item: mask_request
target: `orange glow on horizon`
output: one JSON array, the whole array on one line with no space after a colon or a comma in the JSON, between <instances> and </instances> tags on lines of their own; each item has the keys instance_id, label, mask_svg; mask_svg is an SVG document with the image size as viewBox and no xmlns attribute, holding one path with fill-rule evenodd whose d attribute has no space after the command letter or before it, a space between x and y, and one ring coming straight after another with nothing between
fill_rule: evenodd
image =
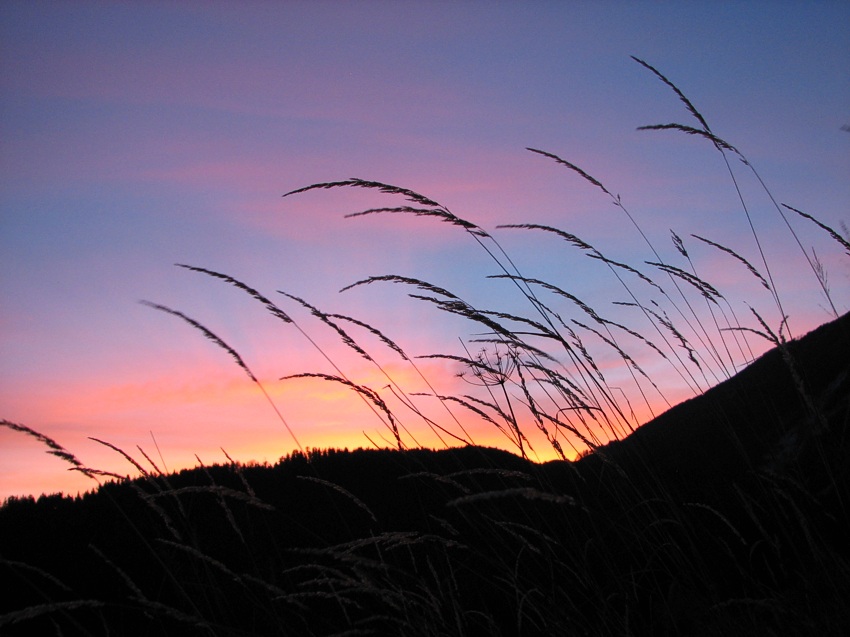
<instances>
[{"instance_id":1,"label":"orange glow on horizon","mask_svg":"<svg viewBox=\"0 0 850 637\"><path fill-rule=\"evenodd\" d=\"M39 411L26 424L39 431L39 425L90 467L130 475L136 471L113 452L87 439L88 435L112 443L145 463L135 447L141 446L154 461L172 470L197 466L196 453L205 463L226 462L222 449L240 462L274 462L297 447L259 388L237 370L220 365L192 375L180 370L134 382L87 381L58 391L45 391L40 399L21 397L26 402L39 402ZM420 392L459 395L476 389L457 378L458 364L446 360L417 360L418 371L403 360L383 364L381 369L355 358L351 380L375 391L385 400L397 421L404 446L438 449L461 444L462 439L519 453L516 443L492 425L456 403L441 403L432 397L412 395ZM305 448L352 448L398 445L384 413L343 383L314 378L262 381L266 392ZM15 456L15 467L35 462L53 477L24 483L4 480L0 488L2 497L24 493L43 484L70 493L93 488L93 483L72 471L61 479L61 461L45 462L43 449L33 441ZM529 416L523 416L521 426L528 439L526 445L530 458L540 462L559 458ZM392 395L391 385L433 423L446 428L451 434L432 426ZM569 459L577 454L562 435L557 435ZM0 435L20 446L19 434L3 430Z\"/></svg>"},{"instance_id":2,"label":"orange glow on horizon","mask_svg":"<svg viewBox=\"0 0 850 637\"><path fill-rule=\"evenodd\" d=\"M86 439L90 436L110 442L139 458L137 445L170 470L197 466L196 454L206 463L226 461L222 447L238 462L272 462L298 448L262 392L243 372L201 337L193 334L185 346L194 353L177 363L136 368L132 377L89 377L55 386L29 388L15 398L30 411L20 422L52 436L91 467L131 475L134 469L112 451ZM332 355L351 381L377 392L397 419L404 446L438 449L461 444L463 440L520 453L512 438L457 403L443 403L419 393L459 396L479 390L457 377L464 366L446 359L414 359L416 368L387 349L373 348L382 355L380 368L341 346ZM304 448L351 448L398 445L384 412L344 383L315 378L278 379L272 363L261 360L255 368L267 370L260 378L266 393ZM40 490L73 492L93 488L91 481L66 469L57 458L46 462L43 449L33 442L22 443L20 434L3 430L0 438L19 451L3 460L8 472L0 485L0 498ZM584 429L580 420L560 415L601 445L662 413L668 407L660 397L653 397L649 405L620 393L620 382L629 393L623 362L610 352L596 359L628 421L608 431L603 419ZM520 417L522 431L528 436L528 455L534 461L557 460L558 455L527 412ZM580 440L546 422L569 460L586 449ZM817 312L794 315L799 335L818 324ZM667 401L673 405L694 395L684 387L665 387ZM419 347L428 352L430 334L419 332L413 335ZM654 378L667 373L660 357L648 370ZM302 370L321 369L334 376L340 372L305 361ZM434 427L404 403L409 402L427 418L452 433ZM518 389L512 389L512 400L519 409L524 399ZM756 356L768 345L756 344ZM254 335L261 343L266 336L261 333Z\"/></svg>"}]
</instances>

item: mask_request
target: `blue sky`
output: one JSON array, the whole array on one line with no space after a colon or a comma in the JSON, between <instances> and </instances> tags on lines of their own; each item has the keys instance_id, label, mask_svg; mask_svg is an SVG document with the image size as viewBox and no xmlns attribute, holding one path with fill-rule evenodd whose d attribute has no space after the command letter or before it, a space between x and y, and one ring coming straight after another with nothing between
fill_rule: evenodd
<instances>
[{"instance_id":1,"label":"blue sky","mask_svg":"<svg viewBox=\"0 0 850 637\"><path fill-rule=\"evenodd\" d=\"M281 194L311 183L359 177L413 188L490 231L530 275L554 281L618 321L636 320L610 303L623 297L604 269L546 237L494 229L499 223L551 224L580 236L610 257L648 270L652 254L610 199L572 172L524 149L530 145L556 154L588 171L621 199L667 260L677 257L668 232L700 234L731 247L757 264L757 252L723 159L706 141L670 131L635 131L640 124L695 123L676 96L629 55L647 60L686 92L717 134L745 153L776 197L839 229L850 222L850 135L840 129L850 122L850 6L841 2L659 3L340 3L4 3L0 12L0 416L49 434L91 466L127 473L131 469L87 437L106 439L128 450L159 444L169 468L222 459L220 446L239 459L274 460L294 446L266 401L223 353L182 323L136 303L145 298L190 313L234 346L264 380L304 446L365 446L382 426L337 387L277 379L284 374L324 369L308 344L228 286L173 267L176 261L227 272L270 295L281 288L318 306L368 320L416 354L455 353L470 327L412 301L398 287L374 285L338 294L339 288L367 276L391 273L428 279L485 308L518 307L503 283L485 280L495 267L464 233L433 220L392 216L343 219L347 213L398 201L360 191L320 191L282 199ZM734 169L773 268L793 332L800 334L831 317L804 259L752 174L735 159ZM0 430L0 495L91 487L21 434ZM719 253L691 245L700 270L745 314L748 302L779 324L769 296ZM847 311L849 274L846 256L812 226L793 218L794 227L826 266L838 311ZM302 323L364 382L381 382L304 315ZM457 389L456 367L431 360L421 364L450 391ZM649 359L645 362L676 401L690 394ZM416 375L400 366L394 373L416 385ZM484 430L479 439L488 444L505 443Z\"/></svg>"}]
</instances>

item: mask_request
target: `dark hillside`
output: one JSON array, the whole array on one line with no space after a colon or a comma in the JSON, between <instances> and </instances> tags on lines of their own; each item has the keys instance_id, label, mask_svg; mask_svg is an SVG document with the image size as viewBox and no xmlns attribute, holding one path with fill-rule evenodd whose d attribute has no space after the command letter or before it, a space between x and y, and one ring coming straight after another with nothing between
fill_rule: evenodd
<instances>
[{"instance_id":1,"label":"dark hillside","mask_svg":"<svg viewBox=\"0 0 850 637\"><path fill-rule=\"evenodd\" d=\"M676 406L643 426L622 441L613 443L603 450L603 455L626 471L633 481L647 482L660 481L667 490L681 492L682 497L698 497L739 479L748 472L760 469L782 472L798 461L808 459L817 462L811 455L834 454L840 447L847 424L848 397L850 393L850 313L837 320L822 326L804 337L769 351L735 376L699 396ZM600 471L600 458L591 456L579 462L580 469L594 473ZM810 462L806 468L810 473L818 469Z\"/></svg>"}]
</instances>

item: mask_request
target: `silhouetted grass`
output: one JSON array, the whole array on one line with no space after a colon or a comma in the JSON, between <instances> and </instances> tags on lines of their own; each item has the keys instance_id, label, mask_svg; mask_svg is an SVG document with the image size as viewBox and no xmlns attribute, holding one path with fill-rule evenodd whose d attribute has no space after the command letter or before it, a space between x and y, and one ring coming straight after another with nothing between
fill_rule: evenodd
<instances>
[{"instance_id":1,"label":"silhouetted grass","mask_svg":"<svg viewBox=\"0 0 850 637\"><path fill-rule=\"evenodd\" d=\"M133 480L85 466L60 444L24 425L0 420L2 426L36 438L80 472L108 482L82 497L10 498L0 510L0 568L11 589L0 605L0 629L9 634L342 635L613 635L848 634L850 575L850 435L850 315L839 316L822 261L805 249L781 207L813 223L850 255L847 239L809 214L769 198L801 249L836 319L800 340L790 339L785 308L728 155L762 178L739 150L716 135L696 107L674 83L645 61L634 59L671 89L699 125L659 124L640 128L678 132L707 140L723 157L752 235L758 263L708 237L690 236L731 258L757 282L779 315L770 322L760 299L732 300L701 271L682 237L671 232L677 262L666 260L619 196L580 167L550 151L527 149L569 170L611 199L653 255L640 265L621 263L564 229L537 223L505 224L498 231L523 230L564 240L558 249L579 250L609 272L629 298L613 304L630 312L609 318L605 299L582 300L562 283L524 275L493 234L417 191L358 178L314 184L286 194L341 188L369 189L413 204L372 208L348 215L402 214L440 221L466 233L497 269L490 278L520 292L526 309L480 308L439 284L394 274L374 275L345 287L393 284L428 309L465 318L471 329L455 351L412 356L398 341L358 318L327 312L283 290L282 297L309 312L313 325L302 325L267 296L227 274L196 266L179 266L222 281L246 294L320 351L335 373L307 371L285 377L337 383L357 394L386 428L389 438L370 451L304 450L292 434L298 450L272 465L225 463L166 475L139 446L144 463L108 442L140 475ZM451 361L462 369L466 393L408 392L355 337L366 332L427 382L415 361L420 358ZM329 328L342 343L378 369L389 383L381 392L352 379L310 333ZM672 371L696 396L641 426L632 403L672 405L651 370L660 365ZM287 429L288 425L258 378L235 348L194 318L161 304L144 303L183 321L226 353L262 391ZM475 446L462 415L498 430L513 453ZM620 359L632 386L613 385L599 360ZM424 426L450 449L420 449L416 432ZM530 460L544 443L561 460L540 464Z\"/></svg>"}]
</instances>

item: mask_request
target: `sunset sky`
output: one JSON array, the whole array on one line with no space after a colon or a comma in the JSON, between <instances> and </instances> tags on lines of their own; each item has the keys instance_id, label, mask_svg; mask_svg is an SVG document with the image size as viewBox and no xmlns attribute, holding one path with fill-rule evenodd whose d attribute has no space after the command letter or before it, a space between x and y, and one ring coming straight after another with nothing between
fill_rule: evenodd
<instances>
[{"instance_id":1,"label":"sunset sky","mask_svg":"<svg viewBox=\"0 0 850 637\"><path fill-rule=\"evenodd\" d=\"M141 459L137 446L168 470L225 460L221 447L237 460L274 461L297 446L265 396L228 355L185 322L141 304L143 299L187 313L240 352L303 447L354 447L391 442L389 431L349 388L315 379L278 380L299 372L337 373L297 329L274 318L256 301L222 281L173 266L180 262L229 274L272 298L355 381L393 398L382 372L341 344L330 330L277 290L289 292L330 313L350 315L379 328L411 355L464 354L461 341L482 330L410 297L408 286L381 283L338 291L367 276L394 274L428 280L483 309L534 314L506 281L487 280L499 269L468 233L437 220L396 214L345 219L347 213L408 203L397 197L353 188L281 196L305 185L358 177L416 190L492 233L525 275L553 282L609 317L650 336L640 317L612 301L629 301L608 269L551 235L495 228L500 224L537 223L558 227L656 278L655 257L612 198L567 168L525 149L539 148L580 166L620 199L666 261L688 269L670 240L670 228L683 238L700 275L714 284L751 328L750 303L776 329L781 318L769 295L734 259L689 237L695 233L730 247L760 268L760 257L723 158L708 141L674 131L636 131L641 124L698 124L672 90L629 56L650 62L683 90L719 136L745 154L778 201L808 212L839 231L850 218L850 82L850 5L846 2L79 2L0 3L0 417L50 435L89 467L132 474L126 460L89 437L104 440ZM730 155L730 162L760 236L794 336L830 319L832 313L792 236L749 168ZM0 428L0 497L60 490L71 493L97 486L30 437ZM850 258L814 225L788 212L801 241L824 264L838 313L850 308ZM411 366L357 327L350 331L405 390L431 392ZM416 366L440 392L462 394L475 389L457 376L461 365L445 359L418 359ZM672 403L693 395L664 365L649 357L640 359ZM405 443L439 447L442 443L407 409L398 412L411 432ZM509 445L504 436L457 411L478 444ZM628 382L611 350L597 355L613 386ZM421 408L448 428L456 427L441 407L420 398ZM582 317L571 304L546 297L565 317ZM631 401L641 421L649 410Z\"/></svg>"}]
</instances>

